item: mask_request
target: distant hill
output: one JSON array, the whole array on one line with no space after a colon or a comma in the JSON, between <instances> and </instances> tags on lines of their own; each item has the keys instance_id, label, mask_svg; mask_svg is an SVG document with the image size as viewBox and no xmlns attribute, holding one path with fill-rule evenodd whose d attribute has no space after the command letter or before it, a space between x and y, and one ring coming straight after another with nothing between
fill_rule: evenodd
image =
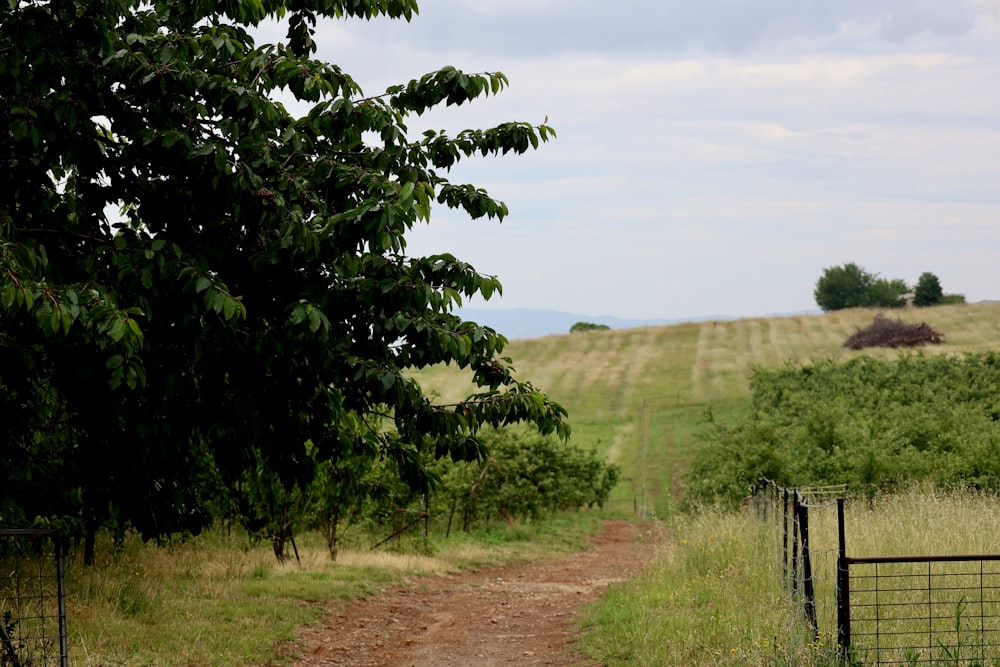
<instances>
[{"instance_id":1,"label":"distant hill","mask_svg":"<svg viewBox=\"0 0 1000 667\"><path fill-rule=\"evenodd\" d=\"M651 318L647 319L630 319L605 316L593 316L554 311L519 308L511 309L483 309L461 308L456 312L461 317L492 328L510 339L535 338L559 334L568 334L572 326L579 321L606 325L612 329L627 329L648 326L668 325L688 321L716 319L723 320L734 319L728 316L721 315L682 319Z\"/></svg>"},{"instance_id":2,"label":"distant hill","mask_svg":"<svg viewBox=\"0 0 1000 667\"><path fill-rule=\"evenodd\" d=\"M568 409L575 443L605 452L622 467L622 479L613 497L617 508L630 510L640 502L645 485L648 500L660 516L676 510L670 500L679 493L687 470L702 446L707 418L724 424L750 410L752 370L757 367L772 368L821 360L843 360L863 356L895 360L901 353L896 349L854 351L843 345L849 336L872 322L876 309L851 309L822 314L737 319L721 317L659 325L666 320L629 320L527 310L461 312L464 317L496 328L513 340L503 353L512 357L519 378L530 382ZM942 344L920 349L926 355L1000 350L1000 305L969 303L897 312L907 321L923 322L946 335ZM428 395L445 404L458 402L477 389L470 384L471 371L451 365L436 365L414 373ZM578 320L628 328L569 335L569 328ZM532 330L549 333L525 339ZM524 330L517 328L518 318L526 319Z\"/></svg>"}]
</instances>

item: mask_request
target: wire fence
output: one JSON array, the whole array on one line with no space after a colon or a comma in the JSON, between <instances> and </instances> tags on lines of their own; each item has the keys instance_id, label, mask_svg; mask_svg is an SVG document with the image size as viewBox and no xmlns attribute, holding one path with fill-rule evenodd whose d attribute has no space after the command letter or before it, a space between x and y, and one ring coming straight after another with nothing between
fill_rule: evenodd
<instances>
[{"instance_id":1,"label":"wire fence","mask_svg":"<svg viewBox=\"0 0 1000 667\"><path fill-rule=\"evenodd\" d=\"M41 530L0 530L0 667L68 667L68 644L63 550L53 532Z\"/></svg>"},{"instance_id":2,"label":"wire fence","mask_svg":"<svg viewBox=\"0 0 1000 667\"><path fill-rule=\"evenodd\" d=\"M863 664L888 665L979 665L1000 663L1000 555L914 556L854 558L845 555L841 561L839 603L842 607L839 625L841 651L843 655Z\"/></svg>"},{"instance_id":3,"label":"wire fence","mask_svg":"<svg viewBox=\"0 0 1000 667\"><path fill-rule=\"evenodd\" d=\"M768 480L760 480L746 501L746 507L774 527L774 540L781 563L781 575L787 590L809 626L817 638L836 638L838 608L836 602L838 545L834 542L825 543L814 536L810 521L823 513L830 513L830 521L836 509L836 496L846 494L845 485L795 488L784 488Z\"/></svg>"},{"instance_id":4,"label":"wire fence","mask_svg":"<svg viewBox=\"0 0 1000 667\"><path fill-rule=\"evenodd\" d=\"M746 503L763 517L773 519L785 583L816 637L832 636L846 665L947 665L976 667L988 664L1000 665L1000 554L872 556L868 557L848 556L845 535L844 503L847 487L783 488L767 480L760 480ZM810 514L836 511L837 535L835 544L818 544L810 531Z\"/></svg>"}]
</instances>

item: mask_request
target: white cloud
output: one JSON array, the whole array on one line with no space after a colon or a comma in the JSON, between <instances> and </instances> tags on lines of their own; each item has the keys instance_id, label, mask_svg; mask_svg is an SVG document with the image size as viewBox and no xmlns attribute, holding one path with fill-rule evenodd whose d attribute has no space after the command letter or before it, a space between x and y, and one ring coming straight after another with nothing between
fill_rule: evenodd
<instances>
[{"instance_id":1,"label":"white cloud","mask_svg":"<svg viewBox=\"0 0 1000 667\"><path fill-rule=\"evenodd\" d=\"M505 282L502 306L552 308L596 315L664 317L722 313L749 315L812 308L812 287L822 268L852 260L884 275L913 281L923 270L936 272L946 289L977 299L1000 296L989 291L1000 282L1000 159L1000 0L845 0L833 2L706 0L623 0L613 6L589 1L547 0L488 3L470 0L427 0L412 25L391 21L324 23L318 35L319 56L342 65L371 93L448 63L470 71L503 70L512 83L500 96L413 120L411 129L485 126L512 119L540 122L548 116L559 137L533 154L499 160L473 160L454 169L454 179L483 186L510 206L511 216L502 224L469 221L457 213L439 210L410 240L413 254L449 251Z\"/></svg>"}]
</instances>

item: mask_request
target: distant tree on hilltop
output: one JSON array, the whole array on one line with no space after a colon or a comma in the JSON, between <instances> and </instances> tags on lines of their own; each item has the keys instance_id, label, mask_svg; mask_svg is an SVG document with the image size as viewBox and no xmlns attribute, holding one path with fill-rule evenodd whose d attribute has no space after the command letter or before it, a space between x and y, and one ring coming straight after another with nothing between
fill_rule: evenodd
<instances>
[{"instance_id":1,"label":"distant tree on hilltop","mask_svg":"<svg viewBox=\"0 0 1000 667\"><path fill-rule=\"evenodd\" d=\"M854 263L847 263L840 266L826 268L816 284L813 294L817 304L825 312L847 308L877 307L882 308L897 308L905 306L910 289L903 279L884 279ZM921 307L936 305L965 303L964 294L944 294L938 277L931 272L923 272L913 289L912 302L914 306Z\"/></svg>"},{"instance_id":2,"label":"distant tree on hilltop","mask_svg":"<svg viewBox=\"0 0 1000 667\"><path fill-rule=\"evenodd\" d=\"M936 275L929 272L925 272L920 276L914 290L913 304L918 307L922 307L938 305L959 304L966 302L964 295L960 294L944 294L940 282Z\"/></svg>"},{"instance_id":3,"label":"distant tree on hilltop","mask_svg":"<svg viewBox=\"0 0 1000 667\"><path fill-rule=\"evenodd\" d=\"M868 307L901 307L905 305L905 295L908 290L906 283L900 279L890 280L879 278L877 274L868 271L853 262L844 265L826 268L816 284L814 294L817 305L825 312L847 308Z\"/></svg>"},{"instance_id":4,"label":"distant tree on hilltop","mask_svg":"<svg viewBox=\"0 0 1000 667\"><path fill-rule=\"evenodd\" d=\"M580 321L574 324L570 329L570 333L574 333L581 332L599 330L608 330L611 328L607 325L585 322Z\"/></svg>"},{"instance_id":5,"label":"distant tree on hilltop","mask_svg":"<svg viewBox=\"0 0 1000 667\"><path fill-rule=\"evenodd\" d=\"M938 277L932 273L928 272L922 273L917 282L914 291L913 304L918 307L930 306L939 304L943 297L943 291Z\"/></svg>"}]
</instances>

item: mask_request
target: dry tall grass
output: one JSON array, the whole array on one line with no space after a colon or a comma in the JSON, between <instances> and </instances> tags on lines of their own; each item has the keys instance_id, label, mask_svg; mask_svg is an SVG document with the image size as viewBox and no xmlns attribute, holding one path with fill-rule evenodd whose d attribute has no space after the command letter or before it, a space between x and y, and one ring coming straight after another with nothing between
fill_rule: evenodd
<instances>
[{"instance_id":1,"label":"dry tall grass","mask_svg":"<svg viewBox=\"0 0 1000 667\"><path fill-rule=\"evenodd\" d=\"M623 506L639 500L642 479L646 478L650 504L661 514L671 511L671 497L682 493L682 477L700 445L696 437L707 414L723 419L746 409L749 402L749 381L752 368L827 359L846 359L862 354L892 359L901 352L894 350L851 351L842 344L851 334L873 322L876 310L854 309L823 314L711 321L624 330L596 331L513 341L505 353L512 357L519 373L568 408L575 440L585 445L595 444L622 467L625 478L613 496ZM893 316L912 323L925 322L945 335L944 344L922 348L925 354L949 354L997 349L1000 344L1000 304L968 304L891 312ZM431 390L452 402L469 393L471 386L457 370L438 367L419 372L418 377ZM646 423L641 422L643 401L646 405ZM642 456L644 434L646 457Z\"/></svg>"},{"instance_id":2,"label":"dry tall grass","mask_svg":"<svg viewBox=\"0 0 1000 667\"><path fill-rule=\"evenodd\" d=\"M590 609L585 621L585 645L598 658L612 665L714 665L768 667L811 667L817 665L839 665L836 653L836 593L837 517L835 504L810 509L810 541L820 636L814 638L799 601L794 600L783 574L781 536L771 518L762 519L755 512L728 512L711 509L667 519L673 535L656 567L637 579L617 587ZM944 492L914 487L902 493L880 497L873 502L863 499L848 502L845 511L848 553L853 556L938 555L1000 553L1000 499L969 491ZM953 665L974 663L948 661L945 650L930 657L925 649L921 664Z\"/></svg>"}]
</instances>

